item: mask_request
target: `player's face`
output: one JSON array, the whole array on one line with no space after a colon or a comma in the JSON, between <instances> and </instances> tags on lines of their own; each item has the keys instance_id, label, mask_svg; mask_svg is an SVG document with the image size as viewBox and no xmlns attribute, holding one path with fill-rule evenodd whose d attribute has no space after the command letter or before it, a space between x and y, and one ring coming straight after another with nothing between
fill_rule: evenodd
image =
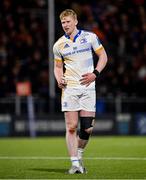
<instances>
[{"instance_id":1,"label":"player's face","mask_svg":"<svg viewBox=\"0 0 146 180\"><path fill-rule=\"evenodd\" d=\"M76 27L77 24L77 20L75 19L71 16L68 16L64 17L61 21L62 27L64 31L67 35L71 35L74 31Z\"/></svg>"}]
</instances>

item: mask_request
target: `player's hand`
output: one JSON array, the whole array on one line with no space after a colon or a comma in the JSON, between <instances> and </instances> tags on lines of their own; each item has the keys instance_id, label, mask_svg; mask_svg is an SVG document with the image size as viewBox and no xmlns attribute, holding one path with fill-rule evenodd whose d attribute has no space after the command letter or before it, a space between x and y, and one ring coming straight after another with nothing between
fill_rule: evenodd
<instances>
[{"instance_id":1,"label":"player's hand","mask_svg":"<svg viewBox=\"0 0 146 180\"><path fill-rule=\"evenodd\" d=\"M62 89L66 87L67 83L64 77L62 77L58 82L58 87Z\"/></svg>"},{"instance_id":2,"label":"player's hand","mask_svg":"<svg viewBox=\"0 0 146 180\"><path fill-rule=\"evenodd\" d=\"M96 77L97 76L93 73L85 73L87 74L83 74L81 79L80 80L80 84L82 85L86 85L86 87L90 85L91 83L95 81Z\"/></svg>"}]
</instances>

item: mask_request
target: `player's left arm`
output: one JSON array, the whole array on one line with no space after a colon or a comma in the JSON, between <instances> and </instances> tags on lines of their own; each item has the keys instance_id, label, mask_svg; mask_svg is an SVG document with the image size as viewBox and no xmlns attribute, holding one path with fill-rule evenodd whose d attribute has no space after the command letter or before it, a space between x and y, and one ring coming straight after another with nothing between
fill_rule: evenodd
<instances>
[{"instance_id":1,"label":"player's left arm","mask_svg":"<svg viewBox=\"0 0 146 180\"><path fill-rule=\"evenodd\" d=\"M95 68L95 71L96 69L99 73L103 70L107 63L107 54L104 48L103 49L103 45L100 49L96 50L95 54L96 52L96 54L99 58L98 62Z\"/></svg>"},{"instance_id":2,"label":"player's left arm","mask_svg":"<svg viewBox=\"0 0 146 180\"><path fill-rule=\"evenodd\" d=\"M80 81L82 85L84 85L89 86L94 80L95 82L95 80L98 76L102 70L103 70L107 63L107 54L104 48L102 47L104 46L100 46L100 48L98 48L95 52L96 54L99 58L98 62L93 72L91 73L87 73L82 75L82 79Z\"/></svg>"}]
</instances>

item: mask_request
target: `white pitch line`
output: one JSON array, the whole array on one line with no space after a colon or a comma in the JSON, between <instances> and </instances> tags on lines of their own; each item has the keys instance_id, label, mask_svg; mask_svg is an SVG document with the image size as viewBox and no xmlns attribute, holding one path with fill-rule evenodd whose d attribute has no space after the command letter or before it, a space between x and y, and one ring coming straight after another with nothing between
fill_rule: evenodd
<instances>
[{"instance_id":1,"label":"white pitch line","mask_svg":"<svg viewBox=\"0 0 146 180\"><path fill-rule=\"evenodd\" d=\"M23 179L5 179L6 180L50 180L48 179L37 179L31 178L33 179L29 178L25 178ZM86 178L82 179L80 177L79 180L102 180L100 179L102 178L90 179L84 179ZM118 180L117 177L116 179L101 179L103 180ZM79 179L67 179L65 178L65 180L78 180ZM64 179L60 178L58 179L50 179L53 180L60 180L60 179L64 180ZM137 180L145 180L143 179L134 179ZM120 179L121 180L128 180L126 179L122 179L124 178ZM0 180L5 180L3 179L1 179Z\"/></svg>"},{"instance_id":2,"label":"white pitch line","mask_svg":"<svg viewBox=\"0 0 146 180\"><path fill-rule=\"evenodd\" d=\"M40 156L0 156L0 160L66 160L70 158L68 157L56 157ZM124 160L137 161L146 161L146 157L86 157L83 159L90 160L122 160L126 161Z\"/></svg>"}]
</instances>

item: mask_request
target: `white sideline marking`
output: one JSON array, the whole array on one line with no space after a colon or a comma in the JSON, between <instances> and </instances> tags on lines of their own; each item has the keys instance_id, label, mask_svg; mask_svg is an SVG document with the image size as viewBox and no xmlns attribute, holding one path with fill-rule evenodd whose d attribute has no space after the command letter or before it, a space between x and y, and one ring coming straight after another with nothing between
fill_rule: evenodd
<instances>
[{"instance_id":1,"label":"white sideline marking","mask_svg":"<svg viewBox=\"0 0 146 180\"><path fill-rule=\"evenodd\" d=\"M66 160L70 158L68 157L57 157L41 156L0 156L0 160ZM90 160L125 160L138 161L136 160L140 161L138 160L142 161L146 161L146 157L86 157L83 159Z\"/></svg>"}]
</instances>

